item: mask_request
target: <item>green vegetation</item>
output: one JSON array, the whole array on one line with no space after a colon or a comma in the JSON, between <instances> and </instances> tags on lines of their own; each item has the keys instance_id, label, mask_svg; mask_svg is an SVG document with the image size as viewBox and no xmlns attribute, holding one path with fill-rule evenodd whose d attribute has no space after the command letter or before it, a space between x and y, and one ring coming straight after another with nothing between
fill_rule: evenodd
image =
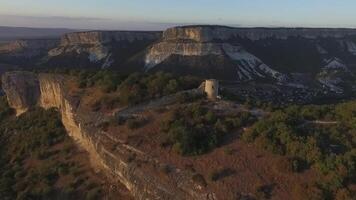
<instances>
[{"instance_id":1,"label":"green vegetation","mask_svg":"<svg viewBox=\"0 0 356 200\"><path fill-rule=\"evenodd\" d=\"M12 114L12 110L8 107L4 98L1 98L0 103L0 198L6 200L19 199L51 199L59 197L62 199L82 199L84 192L88 190L89 186L96 182L90 178L80 162L74 159L76 149L74 143L67 135L60 120L58 112L51 110L47 111L40 109L33 110L16 118ZM88 199L97 199L102 187L96 186L91 188L87 195Z\"/></svg>"},{"instance_id":2,"label":"green vegetation","mask_svg":"<svg viewBox=\"0 0 356 200\"><path fill-rule=\"evenodd\" d=\"M145 74L140 74L136 73L131 75L126 79L118 86L118 90L120 94L120 102L125 105L131 104L129 105L135 104L166 95L173 94L179 91L189 89L196 88L201 81L198 79L189 76L176 78L172 75L167 73L158 72L158 73L149 75Z\"/></svg>"},{"instance_id":3,"label":"green vegetation","mask_svg":"<svg viewBox=\"0 0 356 200\"><path fill-rule=\"evenodd\" d=\"M355 191L351 191L350 186L356 184L356 101L337 105L323 106L291 106L271 112L270 116L255 123L250 130L244 133L243 138L249 142L253 142L257 145L274 153L287 156L291 158L294 171L299 171L311 167L321 173L322 175L316 187L322 191L322 199L334 199L340 192L348 194L351 200L351 195L356 195Z\"/></svg>"},{"instance_id":4,"label":"green vegetation","mask_svg":"<svg viewBox=\"0 0 356 200\"><path fill-rule=\"evenodd\" d=\"M164 146L171 146L174 150L183 155L199 155L205 153L219 145L225 135L235 129L241 128L247 124L251 123L254 119L250 113L239 113L235 116L219 116L211 110L204 106L202 102L197 102L187 106L179 106L173 113L169 120L162 124L161 128L164 133L165 139L163 143Z\"/></svg>"},{"instance_id":5,"label":"green vegetation","mask_svg":"<svg viewBox=\"0 0 356 200\"><path fill-rule=\"evenodd\" d=\"M78 81L79 87L84 88L95 86L102 88L103 91L108 93L118 91L119 93L119 100L122 105L131 105L143 102L148 100L166 95L173 94L181 90L196 88L201 82L201 80L197 78L189 76L176 77L168 73L158 72L154 74L134 73L127 76L119 75L118 73L110 71L81 71L81 72L73 74L78 77Z\"/></svg>"}]
</instances>

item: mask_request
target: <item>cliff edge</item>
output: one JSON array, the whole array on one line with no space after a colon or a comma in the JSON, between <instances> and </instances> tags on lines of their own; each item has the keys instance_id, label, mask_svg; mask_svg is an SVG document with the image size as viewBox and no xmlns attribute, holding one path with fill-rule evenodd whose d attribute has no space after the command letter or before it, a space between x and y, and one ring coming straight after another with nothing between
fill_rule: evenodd
<instances>
[{"instance_id":1,"label":"cliff edge","mask_svg":"<svg viewBox=\"0 0 356 200\"><path fill-rule=\"evenodd\" d=\"M3 75L2 80L3 87L8 99L10 106L15 109L18 115L22 114L32 107L36 106L40 106L46 109L51 108L57 108L61 115L63 123L70 136L88 152L94 165L106 171L109 176L122 183L127 187L136 199L216 199L214 194L201 187L192 181L192 176L183 170L177 169L173 169L168 179L163 179L157 176L157 171L153 170L149 171L142 165L155 166L165 165L145 153L126 144L115 137L98 128L94 125L106 118L98 113L91 113L81 110L80 105L80 99L70 95L66 87L66 78L60 75L42 74L37 74L26 72L10 72ZM128 159L131 155L135 155L135 161Z\"/></svg>"}]
</instances>

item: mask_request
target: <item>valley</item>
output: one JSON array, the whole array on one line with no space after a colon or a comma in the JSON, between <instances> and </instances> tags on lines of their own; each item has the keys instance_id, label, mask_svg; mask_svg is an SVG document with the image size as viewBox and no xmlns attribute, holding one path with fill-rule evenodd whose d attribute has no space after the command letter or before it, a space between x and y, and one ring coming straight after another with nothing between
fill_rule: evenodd
<instances>
[{"instance_id":1,"label":"valley","mask_svg":"<svg viewBox=\"0 0 356 200\"><path fill-rule=\"evenodd\" d=\"M255 85L262 88L269 85L276 88L276 92L280 91L280 95L284 100L299 103L306 103L315 102L319 99L331 99L349 98L355 94L356 66L355 42L356 30L352 29L276 28L236 28L221 26L197 26L174 27L161 32L129 31L94 31L69 33L62 35L61 39L53 39L19 40L0 46L0 62L18 66L24 69L92 69L107 69L126 74L134 72L146 72L151 73L163 71L179 75L191 75L235 83L236 87L231 92L237 91L243 85ZM260 96L254 89L246 92L250 97L258 100ZM271 100L275 95L262 94L267 100ZM229 83L229 88L234 85Z\"/></svg>"},{"instance_id":2,"label":"valley","mask_svg":"<svg viewBox=\"0 0 356 200\"><path fill-rule=\"evenodd\" d=\"M2 100L0 104L0 138L6 148L0 148L2 155L14 155L0 158L0 194L7 199L173 199L213 200L228 199L271 199L282 200L286 199L345 200L354 199L356 194L355 152L356 142L356 29L332 28L239 28L210 25L175 26L163 31L56 31L56 37L19 38L0 44L0 67ZM47 165L56 170L42 169L50 174L36 174L33 170ZM73 165L67 174L63 174L61 169L54 167ZM47 145L47 139L52 137L60 139ZM65 154L66 145L71 145L71 154ZM7 142L24 139L23 143ZM71 172L76 167L81 173ZM43 155L50 155L43 159L38 159ZM33 185L42 186L34 190ZM32 136L26 135L27 128Z\"/></svg>"}]
</instances>

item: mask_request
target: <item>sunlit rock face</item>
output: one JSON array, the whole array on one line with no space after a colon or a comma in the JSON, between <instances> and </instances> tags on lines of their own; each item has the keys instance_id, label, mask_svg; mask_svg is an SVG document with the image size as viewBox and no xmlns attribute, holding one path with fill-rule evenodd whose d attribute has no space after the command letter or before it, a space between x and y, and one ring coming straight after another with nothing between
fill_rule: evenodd
<instances>
[{"instance_id":1,"label":"sunlit rock face","mask_svg":"<svg viewBox=\"0 0 356 200\"><path fill-rule=\"evenodd\" d=\"M172 56L188 57L194 57L197 59L202 59L207 56L215 60L219 57L227 60L231 63L230 66L217 66L213 66L211 67L221 68L227 72L228 76L215 77L213 78L231 79L231 73L235 74L233 80L252 80L256 78L260 78L271 79L282 82L287 80L288 77L269 67L258 58L247 51L239 43L230 40L238 35L235 29L224 27L216 27L204 26L202 27L187 27L171 28L164 32L162 41L153 45L148 51L145 58L145 69L148 71L159 65L167 60ZM193 66L192 64L191 68L199 68L199 66ZM215 63L218 65L223 65L223 63ZM184 65L189 65L189 63L185 63ZM200 69L205 70L202 66ZM204 67L209 68L209 66Z\"/></svg>"},{"instance_id":2,"label":"sunlit rock face","mask_svg":"<svg viewBox=\"0 0 356 200\"><path fill-rule=\"evenodd\" d=\"M91 65L103 68L109 68L115 63L122 63L131 56L145 48L150 43L160 38L161 34L160 32L145 32L123 31L93 31L91 32L85 32L71 33L64 35L61 39L60 45L56 48L53 49L48 52L48 59L54 61L53 63L57 65L58 60L68 58L73 62L65 64L66 65L78 66ZM63 65L63 62L58 62L62 65Z\"/></svg>"},{"instance_id":3,"label":"sunlit rock face","mask_svg":"<svg viewBox=\"0 0 356 200\"><path fill-rule=\"evenodd\" d=\"M37 105L38 100L40 96L39 83L37 76L32 73L26 72L11 72L5 73L2 77L2 87L6 94L7 94L7 98L10 106L16 110L17 116L25 112L29 109Z\"/></svg>"}]
</instances>

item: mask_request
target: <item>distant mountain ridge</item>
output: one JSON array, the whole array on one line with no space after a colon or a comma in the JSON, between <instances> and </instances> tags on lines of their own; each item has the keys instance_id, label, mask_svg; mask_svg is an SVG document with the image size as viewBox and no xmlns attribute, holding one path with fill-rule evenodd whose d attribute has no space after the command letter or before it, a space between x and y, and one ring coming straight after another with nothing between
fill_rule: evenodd
<instances>
[{"instance_id":1,"label":"distant mountain ridge","mask_svg":"<svg viewBox=\"0 0 356 200\"><path fill-rule=\"evenodd\" d=\"M259 81L300 88L316 87L335 93L343 93L354 88L356 67L356 29L318 28L237 28L222 26L193 25L170 28L163 32L127 31L94 31L67 33L61 36L61 40L56 46L48 45L44 48L37 48L37 55L29 58L29 53L33 48L29 46L21 52L13 52L9 51L5 54L0 54L0 62L4 62L3 57L9 61L13 60L15 65L21 65L19 57L26 58L26 65L37 66L76 68L109 68L124 72L147 71L145 72L164 71L185 75L189 74L209 78L238 82Z\"/></svg>"},{"instance_id":2,"label":"distant mountain ridge","mask_svg":"<svg viewBox=\"0 0 356 200\"><path fill-rule=\"evenodd\" d=\"M72 32L79 31L78 30L62 28L36 28L20 27L16 27L0 26L0 40L9 40L24 39L45 38L59 38L64 34Z\"/></svg>"}]
</instances>

